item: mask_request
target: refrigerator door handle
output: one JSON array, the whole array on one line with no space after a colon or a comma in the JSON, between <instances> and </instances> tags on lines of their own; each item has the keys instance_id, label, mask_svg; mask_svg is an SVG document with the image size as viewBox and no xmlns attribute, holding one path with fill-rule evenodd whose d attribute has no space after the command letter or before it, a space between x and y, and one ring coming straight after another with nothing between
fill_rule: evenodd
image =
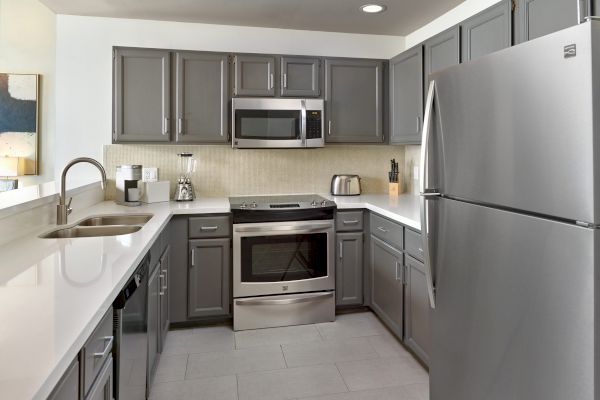
<instances>
[{"instance_id":1,"label":"refrigerator door handle","mask_svg":"<svg viewBox=\"0 0 600 400\"><path fill-rule=\"evenodd\" d=\"M440 195L439 190L428 188L428 179L429 175L428 170L428 148L430 135L433 103L435 98L436 89L434 79L429 84L423 124L423 132L421 148L420 187L421 194L420 198L421 232L423 244L424 262L429 300L431 309L435 309L435 290L433 278L430 249L428 235L427 200Z\"/></svg>"}]
</instances>

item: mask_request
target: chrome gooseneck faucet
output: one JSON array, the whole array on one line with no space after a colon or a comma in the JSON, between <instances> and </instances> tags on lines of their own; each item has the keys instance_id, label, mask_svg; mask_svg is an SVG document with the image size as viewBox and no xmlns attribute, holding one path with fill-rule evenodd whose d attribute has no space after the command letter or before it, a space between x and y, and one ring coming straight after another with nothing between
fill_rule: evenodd
<instances>
[{"instance_id":1,"label":"chrome gooseneck faucet","mask_svg":"<svg viewBox=\"0 0 600 400\"><path fill-rule=\"evenodd\" d=\"M72 212L71 205L72 197L66 204L66 176L69 169L75 164L84 162L89 163L97 167L100 171L102 178L102 183L101 183L103 191L106 187L106 173L104 167L97 161L91 158L83 157L79 158L72 159L64 168L61 177L61 184L59 204L57 206L57 225L62 225L67 224L68 215Z\"/></svg>"}]
</instances>

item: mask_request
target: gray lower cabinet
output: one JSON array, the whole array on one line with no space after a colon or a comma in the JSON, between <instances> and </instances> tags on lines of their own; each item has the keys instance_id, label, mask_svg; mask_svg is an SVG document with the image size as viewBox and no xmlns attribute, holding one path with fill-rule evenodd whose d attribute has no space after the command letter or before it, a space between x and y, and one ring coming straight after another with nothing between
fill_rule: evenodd
<instances>
[{"instance_id":1,"label":"gray lower cabinet","mask_svg":"<svg viewBox=\"0 0 600 400\"><path fill-rule=\"evenodd\" d=\"M336 267L336 305L363 305L363 232L336 233L337 248Z\"/></svg>"},{"instance_id":2,"label":"gray lower cabinet","mask_svg":"<svg viewBox=\"0 0 600 400\"><path fill-rule=\"evenodd\" d=\"M280 93L282 97L316 97L320 96L320 66L321 62L319 58L293 57L283 56L280 63L281 89Z\"/></svg>"},{"instance_id":3,"label":"gray lower cabinet","mask_svg":"<svg viewBox=\"0 0 600 400\"><path fill-rule=\"evenodd\" d=\"M515 28L515 43L521 43L577 24L579 19L589 15L588 6L588 1L576 0L516 0L514 20Z\"/></svg>"},{"instance_id":4,"label":"gray lower cabinet","mask_svg":"<svg viewBox=\"0 0 600 400\"><path fill-rule=\"evenodd\" d=\"M110 400L114 399L113 394L114 377L113 372L113 359L110 355L106 361L93 386L85 400Z\"/></svg>"},{"instance_id":5,"label":"gray lower cabinet","mask_svg":"<svg viewBox=\"0 0 600 400\"><path fill-rule=\"evenodd\" d=\"M380 143L384 142L383 121L383 76L384 62L379 60L355 59L326 59L325 64L326 142L367 143Z\"/></svg>"},{"instance_id":6,"label":"gray lower cabinet","mask_svg":"<svg viewBox=\"0 0 600 400\"><path fill-rule=\"evenodd\" d=\"M156 266L150 276L148 283L147 321L148 356L148 387L151 386L158 359L159 320L160 308L160 301L159 294L161 289L160 266Z\"/></svg>"},{"instance_id":7,"label":"gray lower cabinet","mask_svg":"<svg viewBox=\"0 0 600 400\"><path fill-rule=\"evenodd\" d=\"M183 52L176 52L175 57L175 91L175 141L182 143L224 143L228 141L228 107L229 91L228 87L229 75L228 55L220 53Z\"/></svg>"},{"instance_id":8,"label":"gray lower cabinet","mask_svg":"<svg viewBox=\"0 0 600 400\"><path fill-rule=\"evenodd\" d=\"M116 48L112 51L114 56L113 131L113 142L117 143L138 142L170 142L170 52L166 50L138 49L128 48Z\"/></svg>"},{"instance_id":9,"label":"gray lower cabinet","mask_svg":"<svg viewBox=\"0 0 600 400\"><path fill-rule=\"evenodd\" d=\"M460 26L455 26L431 38L424 42L424 54L425 90L427 90L429 74L460 63Z\"/></svg>"},{"instance_id":10,"label":"gray lower cabinet","mask_svg":"<svg viewBox=\"0 0 600 400\"><path fill-rule=\"evenodd\" d=\"M275 57L264 55L236 55L234 58L234 96L264 96L269 97L275 95Z\"/></svg>"},{"instance_id":11,"label":"gray lower cabinet","mask_svg":"<svg viewBox=\"0 0 600 400\"><path fill-rule=\"evenodd\" d=\"M399 338L403 338L403 299L404 295L403 290L403 252L399 250L373 235L371 235L370 243L371 295L371 307L374 311L392 331Z\"/></svg>"},{"instance_id":12,"label":"gray lower cabinet","mask_svg":"<svg viewBox=\"0 0 600 400\"><path fill-rule=\"evenodd\" d=\"M64 374L59 382L55 387L48 400L78 400L80 395L79 377L80 365L77 359L75 359Z\"/></svg>"},{"instance_id":13,"label":"gray lower cabinet","mask_svg":"<svg viewBox=\"0 0 600 400\"><path fill-rule=\"evenodd\" d=\"M425 269L423 263L407 255L406 254L405 259L406 288L405 291L405 327L404 338L405 344L413 350L425 364L429 364L430 334L430 308L428 295Z\"/></svg>"},{"instance_id":14,"label":"gray lower cabinet","mask_svg":"<svg viewBox=\"0 0 600 400\"><path fill-rule=\"evenodd\" d=\"M512 42L512 2L509 0L504 0L499 3L464 21L460 24L462 40L461 51L462 63L476 58L511 46Z\"/></svg>"},{"instance_id":15,"label":"gray lower cabinet","mask_svg":"<svg viewBox=\"0 0 600 400\"><path fill-rule=\"evenodd\" d=\"M170 290L169 286L170 258L170 249L168 246L161 257L159 267L160 268L159 275L160 279L159 304L159 328L158 351L162 353L170 325L169 312L169 302Z\"/></svg>"},{"instance_id":16,"label":"gray lower cabinet","mask_svg":"<svg viewBox=\"0 0 600 400\"><path fill-rule=\"evenodd\" d=\"M231 250L231 238L218 238L216 239L203 239L189 240L189 265L188 288L188 317L192 318L230 315L230 308L231 290L230 286Z\"/></svg>"},{"instance_id":17,"label":"gray lower cabinet","mask_svg":"<svg viewBox=\"0 0 600 400\"><path fill-rule=\"evenodd\" d=\"M390 114L390 144L420 144L421 138L423 115L423 47L419 45L398 55L390 60L389 98Z\"/></svg>"}]
</instances>

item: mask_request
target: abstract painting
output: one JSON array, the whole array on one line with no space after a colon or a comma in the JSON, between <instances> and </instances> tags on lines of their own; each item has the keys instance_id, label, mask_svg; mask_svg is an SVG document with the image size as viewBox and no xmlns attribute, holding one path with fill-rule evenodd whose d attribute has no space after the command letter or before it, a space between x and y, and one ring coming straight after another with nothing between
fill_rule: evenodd
<instances>
[{"instance_id":1,"label":"abstract painting","mask_svg":"<svg viewBox=\"0 0 600 400\"><path fill-rule=\"evenodd\" d=\"M22 74L0 73L0 156L21 157L25 159L25 175L38 175L37 149L38 139L38 88L39 74Z\"/></svg>"}]
</instances>

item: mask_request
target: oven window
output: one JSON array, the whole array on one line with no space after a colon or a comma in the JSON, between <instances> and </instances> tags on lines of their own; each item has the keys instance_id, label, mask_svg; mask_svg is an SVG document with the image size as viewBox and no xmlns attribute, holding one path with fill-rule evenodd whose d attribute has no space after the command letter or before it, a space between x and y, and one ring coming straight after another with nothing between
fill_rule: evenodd
<instances>
[{"instance_id":1,"label":"oven window","mask_svg":"<svg viewBox=\"0 0 600 400\"><path fill-rule=\"evenodd\" d=\"M312 279L327 276L327 233L318 233L316 234L272 236L241 237L241 272L242 282L277 282Z\"/></svg>"},{"instance_id":2,"label":"oven window","mask_svg":"<svg viewBox=\"0 0 600 400\"><path fill-rule=\"evenodd\" d=\"M300 111L296 110L235 110L236 123L235 128L235 137L239 139L287 140L296 139L301 139L300 124Z\"/></svg>"}]
</instances>

